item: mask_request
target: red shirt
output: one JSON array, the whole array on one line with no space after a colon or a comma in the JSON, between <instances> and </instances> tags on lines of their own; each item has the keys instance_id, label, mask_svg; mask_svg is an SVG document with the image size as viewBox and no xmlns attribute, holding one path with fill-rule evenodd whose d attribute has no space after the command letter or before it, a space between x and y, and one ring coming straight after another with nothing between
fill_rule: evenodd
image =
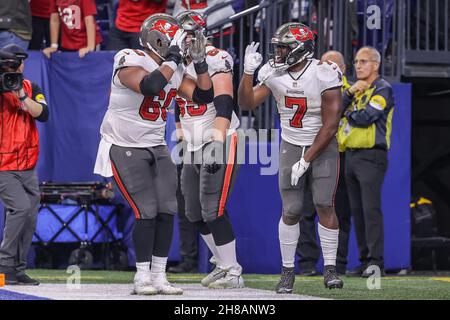
<instances>
[{"instance_id":1,"label":"red shirt","mask_svg":"<svg viewBox=\"0 0 450 320\"><path fill-rule=\"evenodd\" d=\"M87 33L84 18L88 16L95 16L97 12L95 0L51 0L50 13L57 13L60 15L61 27L61 47L67 50L78 50L81 48L87 47ZM96 24L96 38L95 45L101 43L102 39L99 28Z\"/></svg>"},{"instance_id":2,"label":"red shirt","mask_svg":"<svg viewBox=\"0 0 450 320\"><path fill-rule=\"evenodd\" d=\"M157 13L163 13L165 12L167 0L163 0L159 3L149 0L120 0L119 5L117 12L117 17L115 22L116 28L122 31L127 32L136 33L140 31L140 28L144 20L151 15Z\"/></svg>"},{"instance_id":3,"label":"red shirt","mask_svg":"<svg viewBox=\"0 0 450 320\"><path fill-rule=\"evenodd\" d=\"M34 16L48 19L50 15L50 4L51 0L31 0L30 3L31 10L32 16Z\"/></svg>"},{"instance_id":4,"label":"red shirt","mask_svg":"<svg viewBox=\"0 0 450 320\"><path fill-rule=\"evenodd\" d=\"M28 170L34 168L38 160L39 148L39 139L38 132L34 118L27 112L20 109L20 101L13 93L8 92L0 94L0 114L1 118L0 125L0 171L19 170ZM32 83L28 80L23 80L23 87L28 96L32 97Z\"/></svg>"}]
</instances>

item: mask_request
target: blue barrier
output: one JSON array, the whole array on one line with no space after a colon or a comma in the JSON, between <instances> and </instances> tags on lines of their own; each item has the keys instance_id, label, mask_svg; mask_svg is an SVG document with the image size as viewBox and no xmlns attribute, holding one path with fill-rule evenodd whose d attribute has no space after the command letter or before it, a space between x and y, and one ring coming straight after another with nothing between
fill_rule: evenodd
<instances>
[{"instance_id":1,"label":"blue barrier","mask_svg":"<svg viewBox=\"0 0 450 320\"><path fill-rule=\"evenodd\" d=\"M50 122L39 126L41 142L41 152L38 168L40 180L65 181L97 181L102 179L92 173L99 140L99 128L108 103L113 56L111 52L89 53L85 59L79 59L76 53L56 53L49 61L39 52L31 52L26 64L26 77L38 83L43 89L50 107ZM260 176L260 165L245 164L241 166L240 172L229 200L229 212L236 232L238 258L247 273L279 273L281 262L278 240L278 223L281 212L281 201L279 196L277 176ZM389 166L383 189L383 207L385 231L385 257L387 269L410 268L410 217L409 212L410 190L411 85L407 84L394 84L396 104L393 124L392 147L389 153ZM349 259L349 268L358 265L356 243L352 231ZM178 259L178 233L176 229L169 259L174 260ZM208 257L201 241L201 271L206 271ZM132 223L129 223L124 238L131 240ZM168 116L168 127L173 128L173 118Z\"/></svg>"}]
</instances>

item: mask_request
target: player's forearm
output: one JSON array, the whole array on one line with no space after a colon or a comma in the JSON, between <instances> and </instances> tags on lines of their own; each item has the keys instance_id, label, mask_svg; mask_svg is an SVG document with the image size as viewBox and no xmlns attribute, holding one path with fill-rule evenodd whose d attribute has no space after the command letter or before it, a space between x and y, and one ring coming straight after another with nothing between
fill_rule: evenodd
<instances>
[{"instance_id":1,"label":"player's forearm","mask_svg":"<svg viewBox=\"0 0 450 320\"><path fill-rule=\"evenodd\" d=\"M85 18L86 29L87 35L87 48L91 50L95 50L96 43L96 26L95 21L93 16L88 16L86 17Z\"/></svg>"},{"instance_id":2,"label":"player's forearm","mask_svg":"<svg viewBox=\"0 0 450 320\"><path fill-rule=\"evenodd\" d=\"M305 152L304 158L306 162L310 162L317 158L327 147L335 136L337 132L338 128L338 123L332 125L324 126L320 129L313 143L306 153Z\"/></svg>"},{"instance_id":3,"label":"player's forearm","mask_svg":"<svg viewBox=\"0 0 450 320\"><path fill-rule=\"evenodd\" d=\"M52 13L50 17L50 39L51 44L58 43L59 31L60 24L59 17L58 13Z\"/></svg>"},{"instance_id":4,"label":"player's forearm","mask_svg":"<svg viewBox=\"0 0 450 320\"><path fill-rule=\"evenodd\" d=\"M228 129L229 129L231 123L229 119L221 117L216 117L214 121L213 128L214 128L212 137L214 141L215 140L219 141L224 142L226 138Z\"/></svg>"},{"instance_id":5,"label":"player's forearm","mask_svg":"<svg viewBox=\"0 0 450 320\"><path fill-rule=\"evenodd\" d=\"M253 81L253 75L249 75L245 73L244 73L240 82L238 90L238 103L240 108L245 111L246 110L251 110L257 108L254 104Z\"/></svg>"},{"instance_id":6,"label":"player's forearm","mask_svg":"<svg viewBox=\"0 0 450 320\"><path fill-rule=\"evenodd\" d=\"M197 77L197 87L201 89L202 90L210 90L213 86L213 84L208 72L204 72L206 73L198 74Z\"/></svg>"}]
</instances>

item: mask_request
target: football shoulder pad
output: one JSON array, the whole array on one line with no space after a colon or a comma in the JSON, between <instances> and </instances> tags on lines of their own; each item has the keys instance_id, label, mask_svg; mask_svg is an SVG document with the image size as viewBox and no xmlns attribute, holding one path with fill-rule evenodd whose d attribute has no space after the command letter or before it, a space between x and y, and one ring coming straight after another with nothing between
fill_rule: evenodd
<instances>
[{"instance_id":1,"label":"football shoulder pad","mask_svg":"<svg viewBox=\"0 0 450 320\"><path fill-rule=\"evenodd\" d=\"M125 67L138 66L142 67L145 63L144 62L146 58L148 58L144 52L140 50L127 49L123 49L116 54L114 58L114 68L115 70L120 69Z\"/></svg>"},{"instance_id":2,"label":"football shoulder pad","mask_svg":"<svg viewBox=\"0 0 450 320\"><path fill-rule=\"evenodd\" d=\"M321 90L322 92L328 89L338 87L343 85L342 77L342 72L337 64L333 62L325 62L321 63L317 60L312 62L316 64L316 72L317 78L320 84Z\"/></svg>"},{"instance_id":3,"label":"football shoulder pad","mask_svg":"<svg viewBox=\"0 0 450 320\"><path fill-rule=\"evenodd\" d=\"M232 72L234 63L232 57L227 51L223 50L211 46L207 46L206 61L208 65L208 71L211 76L218 73L223 73Z\"/></svg>"},{"instance_id":4,"label":"football shoulder pad","mask_svg":"<svg viewBox=\"0 0 450 320\"><path fill-rule=\"evenodd\" d=\"M264 84L270 77L276 73L276 69L272 67L271 67L269 62L265 63L260 69L258 73L258 83L260 84Z\"/></svg>"}]
</instances>

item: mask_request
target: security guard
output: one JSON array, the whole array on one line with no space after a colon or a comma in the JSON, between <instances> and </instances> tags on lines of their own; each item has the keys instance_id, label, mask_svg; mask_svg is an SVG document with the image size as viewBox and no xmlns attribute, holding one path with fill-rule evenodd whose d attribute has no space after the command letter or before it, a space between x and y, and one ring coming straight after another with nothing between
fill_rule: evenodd
<instances>
[{"instance_id":1,"label":"security guard","mask_svg":"<svg viewBox=\"0 0 450 320\"><path fill-rule=\"evenodd\" d=\"M345 112L338 134L339 144L345 148L345 175L352 214L354 219L355 229L358 244L361 266L349 275L360 275L368 278L371 274L367 268L373 265L379 266L383 275L384 269L384 262L383 258L384 244L383 218L381 208L381 190L387 168L387 151L390 146L390 139L394 106L393 90L390 84L379 76L379 70L381 59L379 52L371 47L362 47L357 53L354 64L358 81L345 91L343 101Z\"/></svg>"},{"instance_id":2,"label":"security guard","mask_svg":"<svg viewBox=\"0 0 450 320\"><path fill-rule=\"evenodd\" d=\"M305 197L304 209L300 223L300 227L301 233L296 252L299 257L299 262L300 274L304 276L313 276L318 274L315 268L320 256L320 249L317 241L315 219L315 210L312 201L312 195L309 191ZM348 246L351 224L351 213L345 181L345 147L339 144L340 160L340 171L338 187L336 193L335 208L339 223L339 241L337 254L336 267L338 274L346 274L348 250ZM322 62L330 61L336 63L343 73L342 79L343 83L342 90L343 93L352 86L345 75L347 67L343 55L338 51L331 50L324 53L321 58Z\"/></svg>"}]
</instances>

